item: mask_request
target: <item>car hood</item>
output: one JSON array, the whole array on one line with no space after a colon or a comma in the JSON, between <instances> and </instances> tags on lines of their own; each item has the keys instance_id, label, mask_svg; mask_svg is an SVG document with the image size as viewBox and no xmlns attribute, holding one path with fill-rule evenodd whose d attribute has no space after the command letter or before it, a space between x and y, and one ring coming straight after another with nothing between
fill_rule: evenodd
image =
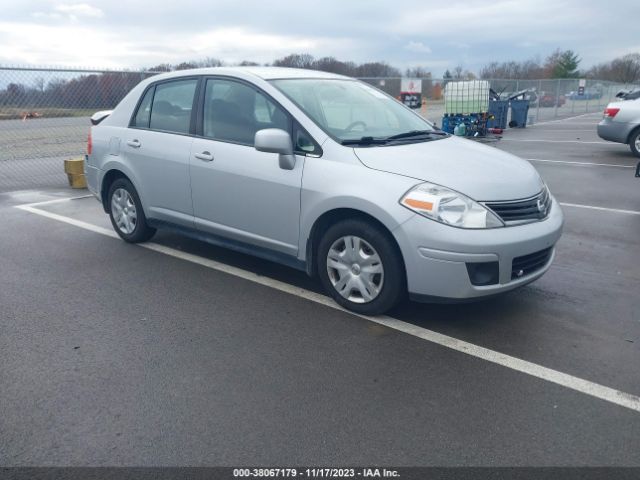
<instances>
[{"instance_id":1,"label":"car hood","mask_svg":"<svg viewBox=\"0 0 640 480\"><path fill-rule=\"evenodd\" d=\"M377 147L355 148L354 152L363 164L370 168L430 182L453 189L478 201L491 201L512 200L530 197L539 193L542 188L542 181L538 173L530 163L511 154L470 140L449 137L444 139L410 144Z\"/></svg>"}]
</instances>

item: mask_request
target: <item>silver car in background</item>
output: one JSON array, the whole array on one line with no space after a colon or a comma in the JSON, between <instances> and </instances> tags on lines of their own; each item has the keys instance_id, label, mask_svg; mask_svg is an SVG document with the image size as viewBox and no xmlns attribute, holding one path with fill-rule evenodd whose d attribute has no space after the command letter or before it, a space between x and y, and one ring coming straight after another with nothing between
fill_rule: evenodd
<instances>
[{"instance_id":1,"label":"silver car in background","mask_svg":"<svg viewBox=\"0 0 640 480\"><path fill-rule=\"evenodd\" d=\"M340 305L362 314L379 314L391 308L407 294L420 301L473 299L508 291L539 278L550 266L563 224L562 211L535 169L528 162L493 148L446 134L391 97L360 81L334 74L304 70L259 67L201 69L167 73L143 81L130 92L113 111L94 115L85 170L90 190L101 201L117 233L128 243L149 240L158 228L167 228L222 246L288 265L318 276L325 289Z\"/></svg>"},{"instance_id":2,"label":"silver car in background","mask_svg":"<svg viewBox=\"0 0 640 480\"><path fill-rule=\"evenodd\" d=\"M640 157L640 99L626 100L609 103L605 109L602 121L597 125L597 132L599 136L605 140L629 145L632 152L636 157Z\"/></svg>"}]
</instances>

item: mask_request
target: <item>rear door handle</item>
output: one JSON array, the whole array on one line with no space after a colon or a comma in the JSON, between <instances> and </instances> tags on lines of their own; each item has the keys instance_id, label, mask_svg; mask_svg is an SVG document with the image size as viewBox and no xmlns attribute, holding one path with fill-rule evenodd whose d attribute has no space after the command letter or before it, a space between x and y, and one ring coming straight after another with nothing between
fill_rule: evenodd
<instances>
[{"instance_id":1,"label":"rear door handle","mask_svg":"<svg viewBox=\"0 0 640 480\"><path fill-rule=\"evenodd\" d=\"M209 152L207 151L203 151L205 152L194 154L195 158L197 158L203 161L205 161L209 162L214 160L214 159L213 155Z\"/></svg>"},{"instance_id":2,"label":"rear door handle","mask_svg":"<svg viewBox=\"0 0 640 480\"><path fill-rule=\"evenodd\" d=\"M139 148L141 145L140 141L136 139L132 140L130 140L126 142L127 144L128 145L133 148Z\"/></svg>"}]
</instances>

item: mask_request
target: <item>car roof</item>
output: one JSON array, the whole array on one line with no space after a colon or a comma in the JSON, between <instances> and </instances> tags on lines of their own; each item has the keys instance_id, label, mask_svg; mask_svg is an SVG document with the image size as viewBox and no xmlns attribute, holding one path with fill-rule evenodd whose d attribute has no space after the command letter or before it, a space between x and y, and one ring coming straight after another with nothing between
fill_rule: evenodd
<instances>
[{"instance_id":1,"label":"car roof","mask_svg":"<svg viewBox=\"0 0 640 480\"><path fill-rule=\"evenodd\" d=\"M257 67L219 67L203 68L182 70L164 73L152 78L157 79L162 78L164 79L195 75L224 75L244 77L248 75L261 78L265 80L282 79L298 79L309 78L332 79L344 79L353 80L352 78L332 73L314 70L279 67Z\"/></svg>"}]
</instances>

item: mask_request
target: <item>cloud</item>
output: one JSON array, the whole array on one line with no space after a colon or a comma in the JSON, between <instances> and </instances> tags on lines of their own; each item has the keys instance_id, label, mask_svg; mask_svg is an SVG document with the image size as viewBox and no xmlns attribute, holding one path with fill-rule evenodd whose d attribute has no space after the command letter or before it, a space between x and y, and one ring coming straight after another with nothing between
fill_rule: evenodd
<instances>
[{"instance_id":1,"label":"cloud","mask_svg":"<svg viewBox=\"0 0 640 480\"><path fill-rule=\"evenodd\" d=\"M29 23L20 23L0 22L0 36L3 40L0 44L0 59L12 63L42 65L55 63L61 65L81 67L80 66L96 67L98 62L100 67L119 68L127 66L127 47L117 36L105 31L97 31L88 27L77 25L66 25L62 28L58 26Z\"/></svg>"},{"instance_id":2,"label":"cloud","mask_svg":"<svg viewBox=\"0 0 640 480\"><path fill-rule=\"evenodd\" d=\"M452 41L448 43L448 44L458 49L467 49L471 48L471 45L468 43L463 42L459 41Z\"/></svg>"},{"instance_id":3,"label":"cloud","mask_svg":"<svg viewBox=\"0 0 640 480\"><path fill-rule=\"evenodd\" d=\"M260 57L270 53L277 55L293 52L307 52L312 53L318 48L318 41L312 38L259 33L243 28L221 28L193 35L189 41L194 53L203 54L210 52L215 52L219 55L236 58L240 58L248 52L252 52L253 56Z\"/></svg>"},{"instance_id":4,"label":"cloud","mask_svg":"<svg viewBox=\"0 0 640 480\"><path fill-rule=\"evenodd\" d=\"M423 43L424 42L409 41L403 48L411 52L418 53L432 53L432 52L431 48Z\"/></svg>"},{"instance_id":5,"label":"cloud","mask_svg":"<svg viewBox=\"0 0 640 480\"><path fill-rule=\"evenodd\" d=\"M263 63L271 61L294 51L305 51L319 56L324 53L324 49L357 48L347 40L316 37L294 36L261 33L240 27L212 29L207 31L190 33L179 32L175 33L168 32L161 36L144 29L138 31L140 37L147 40L142 42L123 35L120 30L97 29L79 24L67 25L63 28L53 25L0 22L0 62L41 65L55 63L68 66L81 66L119 68L149 67L166 62L171 63L215 57L231 63L249 59Z\"/></svg>"},{"instance_id":6,"label":"cloud","mask_svg":"<svg viewBox=\"0 0 640 480\"><path fill-rule=\"evenodd\" d=\"M0 62L81 65L89 61L106 66L138 67L215 57L230 63L246 59L263 63L291 53L309 53L317 57L328 56L359 62L382 60L398 67L419 64L433 70L435 76L460 64L473 71L492 61L523 60L537 54L543 58L558 47L576 51L582 58L581 68L610 59L638 44L635 17L618 13L637 9L637 0L616 0L616 9L596 0L452 0L448 4L438 0L422 0L409 9L402 9L382 0L372 0L365 9L360 1L324 0L322 9L301 9L299 0L280 0L276 2L251 2L239 10L237 0L182 0L175 2L144 0L117 2L110 0L22 0L4 3L0 23L12 33L2 34ZM603 37L602 32L613 29L617 35Z\"/></svg>"},{"instance_id":7,"label":"cloud","mask_svg":"<svg viewBox=\"0 0 640 480\"><path fill-rule=\"evenodd\" d=\"M64 16L58 13L47 13L39 11L32 13L31 16L38 19L51 19L55 20L62 19L63 17Z\"/></svg>"},{"instance_id":8,"label":"cloud","mask_svg":"<svg viewBox=\"0 0 640 480\"><path fill-rule=\"evenodd\" d=\"M95 18L103 17L104 13L101 9L90 5L85 3L79 4L60 4L55 6L54 10L70 16L81 17L97 17Z\"/></svg>"},{"instance_id":9,"label":"cloud","mask_svg":"<svg viewBox=\"0 0 640 480\"><path fill-rule=\"evenodd\" d=\"M31 14L33 18L49 20L68 20L72 22L77 22L81 18L100 18L104 16L104 12L99 8L90 5L85 3L79 4L61 4L55 5L52 12L46 12L38 11Z\"/></svg>"}]
</instances>

